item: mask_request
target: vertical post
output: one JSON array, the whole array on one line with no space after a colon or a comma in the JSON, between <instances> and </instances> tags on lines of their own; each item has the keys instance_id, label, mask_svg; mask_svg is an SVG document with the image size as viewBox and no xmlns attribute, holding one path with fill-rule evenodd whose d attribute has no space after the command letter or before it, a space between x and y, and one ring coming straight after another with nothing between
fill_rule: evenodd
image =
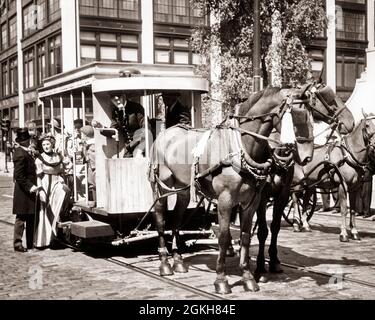
<instances>
[{"instance_id":1,"label":"vertical post","mask_svg":"<svg viewBox=\"0 0 375 320\"><path fill-rule=\"evenodd\" d=\"M149 158L149 152L150 144L148 132L149 128L149 122L148 124L149 114L149 103L146 103L144 107L145 111L145 147L146 145L145 152L145 157L148 158ZM147 95L147 91L145 89L144 91L144 97L148 96Z\"/></svg>"},{"instance_id":2,"label":"vertical post","mask_svg":"<svg viewBox=\"0 0 375 320\"><path fill-rule=\"evenodd\" d=\"M65 140L64 123L64 118L63 101L63 97L61 96L59 97L60 101L60 110L61 126L61 130L62 140L63 138L62 147L63 153L65 156Z\"/></svg>"},{"instance_id":3,"label":"vertical post","mask_svg":"<svg viewBox=\"0 0 375 320\"><path fill-rule=\"evenodd\" d=\"M261 74L260 63L260 0L254 0L254 34L253 57L253 91L256 92L260 91Z\"/></svg>"},{"instance_id":4,"label":"vertical post","mask_svg":"<svg viewBox=\"0 0 375 320\"><path fill-rule=\"evenodd\" d=\"M326 14L328 19L327 36L327 40L326 59L325 64L326 84L330 86L336 92L336 13L335 0L326 0Z\"/></svg>"},{"instance_id":5,"label":"vertical post","mask_svg":"<svg viewBox=\"0 0 375 320\"><path fill-rule=\"evenodd\" d=\"M71 117L73 131L72 133L73 153L73 181L74 197L74 201L77 201L77 190L76 171L76 141L77 143L74 130L74 105L73 94L74 93L70 92L70 106L71 110L72 118Z\"/></svg>"},{"instance_id":6,"label":"vertical post","mask_svg":"<svg viewBox=\"0 0 375 320\"><path fill-rule=\"evenodd\" d=\"M19 127L25 127L25 114L24 95L23 90L24 92L24 63L21 38L23 38L23 27L22 0L16 0L17 26L17 57L18 79L18 94L19 116Z\"/></svg>"},{"instance_id":7,"label":"vertical post","mask_svg":"<svg viewBox=\"0 0 375 320\"><path fill-rule=\"evenodd\" d=\"M52 98L50 98L50 105L51 111L50 109L51 114L50 115L51 127L51 131L53 135L55 134L54 127L54 103Z\"/></svg>"},{"instance_id":8,"label":"vertical post","mask_svg":"<svg viewBox=\"0 0 375 320\"><path fill-rule=\"evenodd\" d=\"M191 94L191 124L194 129L195 127L195 108L194 95L194 91L192 91Z\"/></svg>"},{"instance_id":9,"label":"vertical post","mask_svg":"<svg viewBox=\"0 0 375 320\"><path fill-rule=\"evenodd\" d=\"M81 92L82 108L82 113L83 125L85 125L86 114L85 113L85 93L83 89Z\"/></svg>"},{"instance_id":10,"label":"vertical post","mask_svg":"<svg viewBox=\"0 0 375 320\"><path fill-rule=\"evenodd\" d=\"M42 132L44 135L45 131L45 110L44 101L41 101L42 115Z\"/></svg>"}]
</instances>

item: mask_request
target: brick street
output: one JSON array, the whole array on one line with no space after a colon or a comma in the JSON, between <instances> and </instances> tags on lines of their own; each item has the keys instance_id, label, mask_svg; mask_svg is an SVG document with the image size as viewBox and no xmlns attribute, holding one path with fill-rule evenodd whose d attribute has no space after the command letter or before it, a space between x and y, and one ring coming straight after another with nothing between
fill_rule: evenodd
<instances>
[{"instance_id":1,"label":"brick street","mask_svg":"<svg viewBox=\"0 0 375 320\"><path fill-rule=\"evenodd\" d=\"M144 300L165 299L201 299L199 296L128 269L68 248L29 252L22 254L14 252L12 246L13 227L14 217L11 213L12 203L12 183L9 177L0 176L0 238L1 244L0 251L0 299L140 299ZM329 273L339 278L342 276L370 282L375 286L375 222L358 218L358 228L363 240L359 242L339 243L339 214L327 214L315 214L312 219L312 233L294 233L284 222L279 236L279 256L283 262L307 267L313 271ZM375 288L351 282L334 283L327 277L285 267L283 274L270 276L270 282L260 284L260 291L255 293L244 293L240 281L240 272L238 268L238 257L228 258L227 266L229 283L233 285L232 289L233 293L225 297L229 299L375 299ZM185 258L190 266L189 273L171 276L171 279L194 286L202 290L213 293L215 276L216 250L206 248L197 252L185 254ZM120 260L158 274L158 264L155 252L132 257L116 256ZM252 257L256 256L257 240L254 236L252 248Z\"/></svg>"}]
</instances>

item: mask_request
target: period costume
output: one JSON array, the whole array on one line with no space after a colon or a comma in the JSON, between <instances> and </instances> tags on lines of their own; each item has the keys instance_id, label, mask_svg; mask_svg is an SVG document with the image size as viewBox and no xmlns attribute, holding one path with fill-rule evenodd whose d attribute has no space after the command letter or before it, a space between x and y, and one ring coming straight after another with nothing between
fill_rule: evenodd
<instances>
[{"instance_id":1,"label":"period costume","mask_svg":"<svg viewBox=\"0 0 375 320\"><path fill-rule=\"evenodd\" d=\"M14 227L14 249L17 251L23 252L27 250L22 245L22 238L26 222L26 238L27 248L29 249L33 248L34 221L36 208L36 193L38 189L36 185L37 184L36 169L34 159L32 155L32 151L29 147L31 137L28 132L27 128L21 128L17 130L17 135L13 158L14 166L14 180L15 184L13 202L13 214L17 215Z\"/></svg>"},{"instance_id":2,"label":"period costume","mask_svg":"<svg viewBox=\"0 0 375 320\"><path fill-rule=\"evenodd\" d=\"M57 236L57 222L59 222L62 214L66 212L69 206L70 190L64 182L63 176L65 168L64 167L63 157L59 154L55 152L48 154L44 152L35 160L36 170L38 178L38 186L42 188L46 195L46 202L40 201L40 209L38 213L36 222L35 245L37 247L46 247L50 245L53 238Z\"/></svg>"}]
</instances>

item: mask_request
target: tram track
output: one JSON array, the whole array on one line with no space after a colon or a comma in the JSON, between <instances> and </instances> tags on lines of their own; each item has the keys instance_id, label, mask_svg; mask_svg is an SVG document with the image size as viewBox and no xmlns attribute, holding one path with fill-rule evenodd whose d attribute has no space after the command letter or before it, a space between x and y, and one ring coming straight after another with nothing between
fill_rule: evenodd
<instances>
[{"instance_id":1,"label":"tram track","mask_svg":"<svg viewBox=\"0 0 375 320\"><path fill-rule=\"evenodd\" d=\"M168 285L170 285L189 292L206 299L215 300L229 300L223 296L222 296L205 291L171 278L163 277L156 273L151 271L144 267L137 266L137 264L141 264L145 262L156 262L160 260L156 258L149 258L134 262L128 263L117 258L110 257L108 258L99 258L109 263L117 265L134 272L140 273L148 277L152 278ZM375 289L375 283L346 276L344 274L338 275L322 271L318 271L306 266L285 262L281 262L281 265L286 268L296 270L312 276L312 278L317 277L330 278L334 277L342 281L370 288ZM63 245L91 257L89 253L78 248L61 241L58 242ZM14 223L0 219L0 224L10 226L14 226ZM209 248L216 251L218 249L213 245L205 245ZM256 262L256 257L250 257L251 261ZM268 264L270 259L265 259Z\"/></svg>"}]
</instances>

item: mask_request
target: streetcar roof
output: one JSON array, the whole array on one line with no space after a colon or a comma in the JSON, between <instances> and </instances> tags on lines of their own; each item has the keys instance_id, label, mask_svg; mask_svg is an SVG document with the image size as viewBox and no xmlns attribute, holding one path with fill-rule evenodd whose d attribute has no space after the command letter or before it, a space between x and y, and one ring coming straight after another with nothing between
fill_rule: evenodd
<instances>
[{"instance_id":1,"label":"streetcar roof","mask_svg":"<svg viewBox=\"0 0 375 320\"><path fill-rule=\"evenodd\" d=\"M164 65L152 64L101 62L94 62L87 65L45 79L43 87L38 90L39 97L42 98L57 96L87 87L91 87L93 93L117 91L139 91L142 95L145 90L155 92L170 90L208 92L209 88L209 82L203 78L194 73L194 66L184 65Z\"/></svg>"}]
</instances>

